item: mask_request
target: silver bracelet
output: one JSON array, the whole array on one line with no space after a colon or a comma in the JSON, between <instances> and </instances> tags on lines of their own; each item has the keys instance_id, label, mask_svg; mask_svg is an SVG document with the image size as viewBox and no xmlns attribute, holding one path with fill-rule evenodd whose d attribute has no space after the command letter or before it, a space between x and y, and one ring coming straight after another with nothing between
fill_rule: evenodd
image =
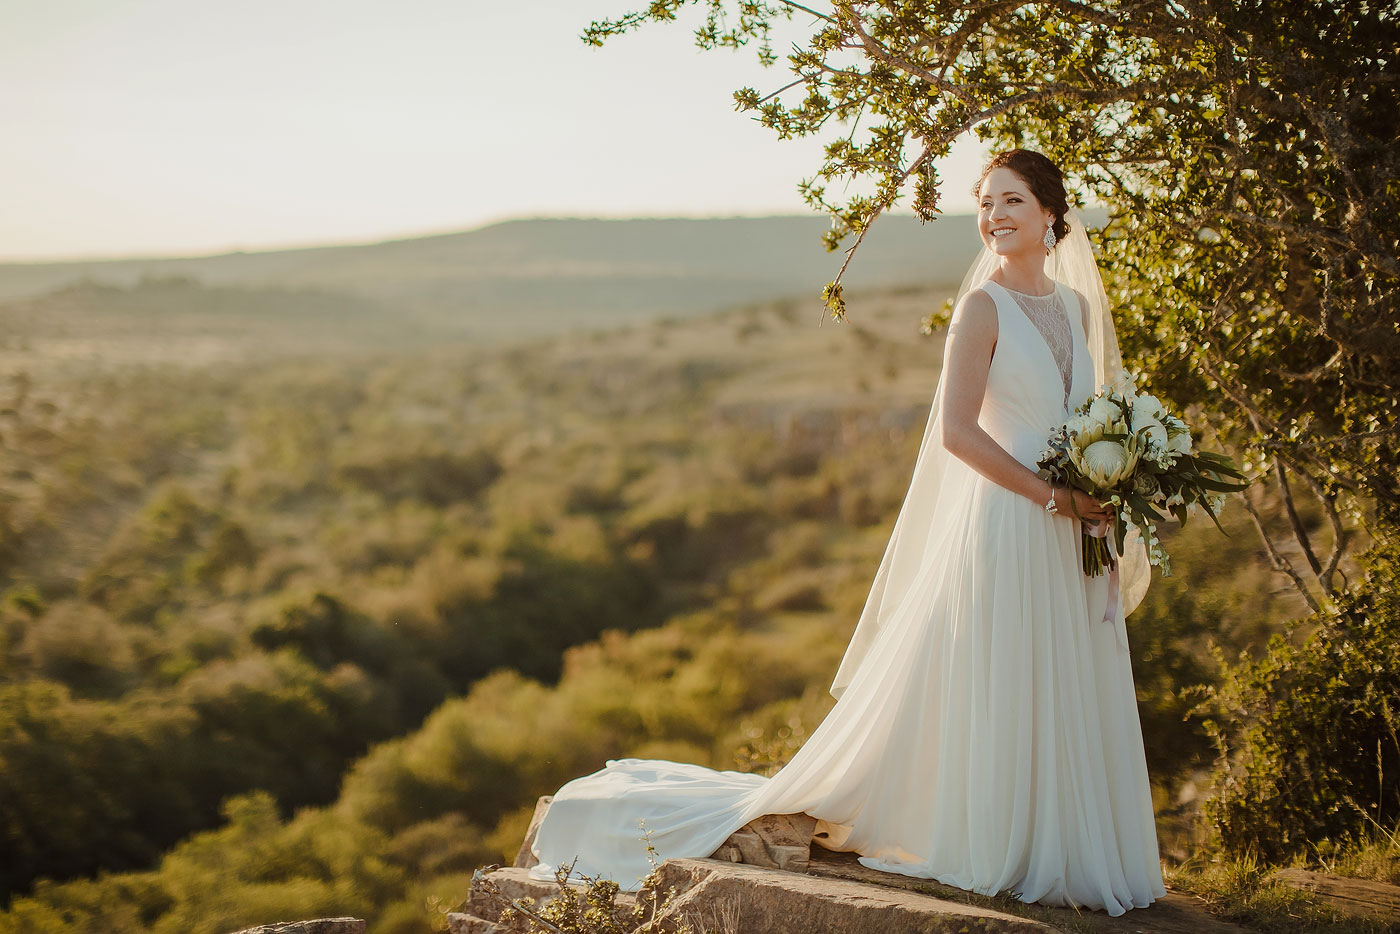
<instances>
[{"instance_id":1,"label":"silver bracelet","mask_svg":"<svg viewBox=\"0 0 1400 934\"><path fill-rule=\"evenodd\" d=\"M1052 483L1051 486L1051 494L1049 500L1044 507L1045 511L1051 514L1057 514L1058 510L1055 499L1055 489Z\"/></svg>"}]
</instances>

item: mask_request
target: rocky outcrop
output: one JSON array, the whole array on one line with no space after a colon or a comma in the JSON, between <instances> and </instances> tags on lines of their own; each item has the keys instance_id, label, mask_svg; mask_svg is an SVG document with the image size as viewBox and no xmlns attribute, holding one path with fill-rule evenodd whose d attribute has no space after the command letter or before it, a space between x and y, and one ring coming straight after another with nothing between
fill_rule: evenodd
<instances>
[{"instance_id":1,"label":"rocky outcrop","mask_svg":"<svg viewBox=\"0 0 1400 934\"><path fill-rule=\"evenodd\" d=\"M539 798L533 815L521 846L512 865L518 868L530 868L538 863L531 850L534 841L540 824L548 810L553 798L551 794Z\"/></svg>"},{"instance_id":2,"label":"rocky outcrop","mask_svg":"<svg viewBox=\"0 0 1400 934\"><path fill-rule=\"evenodd\" d=\"M711 859L699 860L674 859L662 863L659 870L662 891L668 892L672 900L661 920L688 921L695 930L724 930L724 916L736 922L730 929L749 934L790 934L807 931L828 934L954 934L1048 934L1055 929L1034 920L910 892ZM516 929L496 923L504 903L474 891L462 912L448 916L451 934L505 934ZM509 898L531 897L542 903L553 896L558 886L528 879L528 870L514 867L490 872L490 877Z\"/></svg>"},{"instance_id":3,"label":"rocky outcrop","mask_svg":"<svg viewBox=\"0 0 1400 934\"><path fill-rule=\"evenodd\" d=\"M712 854L711 858L725 861L793 872L806 872L809 864L812 839L818 821L805 813L779 815L765 815L751 822L733 834Z\"/></svg>"},{"instance_id":4,"label":"rocky outcrop","mask_svg":"<svg viewBox=\"0 0 1400 934\"><path fill-rule=\"evenodd\" d=\"M511 934L511 929L501 924L483 919L471 914L460 912L454 912L447 915L448 930L449 934Z\"/></svg>"},{"instance_id":5,"label":"rocky outcrop","mask_svg":"<svg viewBox=\"0 0 1400 934\"><path fill-rule=\"evenodd\" d=\"M1248 929L1212 916L1198 898L1182 893L1170 891L1148 908L1132 910L1119 917L1111 917L1101 911L1082 911L1071 908L1054 908L1011 903L1012 910L1029 913L1063 929L1107 934L1249 934ZM975 899L985 904L992 900L937 881L884 872L861 865L855 853L837 853L815 846L808 872L812 875L832 879L841 879L883 889L905 889L945 900L965 902Z\"/></svg>"},{"instance_id":6,"label":"rocky outcrop","mask_svg":"<svg viewBox=\"0 0 1400 934\"><path fill-rule=\"evenodd\" d=\"M840 880L712 860L681 860L663 862L659 872L663 888L670 891L673 900L666 914L671 917L692 919L701 930L713 912L732 905L744 934L790 934L801 930L826 934L940 934L947 931L974 934L1051 934L1055 929L1038 921L897 889L887 889Z\"/></svg>"},{"instance_id":7,"label":"rocky outcrop","mask_svg":"<svg viewBox=\"0 0 1400 934\"><path fill-rule=\"evenodd\" d=\"M447 915L449 934L507 934L517 929L498 923L502 911L508 904L529 898L541 904L553 898L559 891L555 882L542 882L529 878L528 867L515 866L490 870L477 870L467 899L458 910ZM620 892L614 899L615 906L626 909L636 905L636 895Z\"/></svg>"},{"instance_id":8,"label":"rocky outcrop","mask_svg":"<svg viewBox=\"0 0 1400 934\"><path fill-rule=\"evenodd\" d=\"M347 918L323 919L276 923L244 929L235 934L365 934L367 924L363 919Z\"/></svg>"},{"instance_id":9,"label":"rocky outcrop","mask_svg":"<svg viewBox=\"0 0 1400 934\"><path fill-rule=\"evenodd\" d=\"M786 934L807 931L829 934L937 934L943 932L1048 932L1065 927L1102 934L1134 934L1148 929L1156 934L1244 934L1244 928L1213 918L1190 896L1170 892L1152 906L1113 919L1104 913L1023 905L1011 899L988 899L935 881L882 872L861 865L854 854L834 852L810 843L818 822L802 815L764 815L732 834L710 859L669 859L658 868L662 898L672 899L664 920L690 922L692 929L763 934ZM552 799L541 797L514 867L488 872L492 885L474 885L466 904L448 918L451 934L512 934L521 929L499 923L501 910L510 902L528 897L541 904L558 894L557 883L529 880L527 869L535 863L529 848ZM616 899L619 906L635 905L635 896L623 894Z\"/></svg>"}]
</instances>

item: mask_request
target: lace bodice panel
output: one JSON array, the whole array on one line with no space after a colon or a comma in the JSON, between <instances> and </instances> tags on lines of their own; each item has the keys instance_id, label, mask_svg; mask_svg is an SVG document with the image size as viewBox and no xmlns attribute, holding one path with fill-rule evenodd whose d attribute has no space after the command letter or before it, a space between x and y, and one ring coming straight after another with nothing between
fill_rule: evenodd
<instances>
[{"instance_id":1,"label":"lace bodice panel","mask_svg":"<svg viewBox=\"0 0 1400 934\"><path fill-rule=\"evenodd\" d=\"M1038 296L1005 289L1043 337L1057 364L1063 383L1065 398L1067 405L1072 384L1074 359L1073 350L1074 341L1070 321L1058 288L1048 295Z\"/></svg>"}]
</instances>

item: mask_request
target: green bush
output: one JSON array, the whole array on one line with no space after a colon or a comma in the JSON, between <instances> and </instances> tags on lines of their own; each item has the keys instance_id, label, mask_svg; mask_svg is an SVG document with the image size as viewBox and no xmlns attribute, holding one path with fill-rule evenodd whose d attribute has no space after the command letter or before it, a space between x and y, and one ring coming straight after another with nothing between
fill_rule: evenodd
<instances>
[{"instance_id":1,"label":"green bush","mask_svg":"<svg viewBox=\"0 0 1400 934\"><path fill-rule=\"evenodd\" d=\"M209 819L196 780L199 757L191 754L197 722L188 707L158 703L130 704L74 699L65 686L39 679L17 684L0 684L0 825L0 846L6 857L0 864L0 892L21 890L39 876L68 877L89 874L103 868L124 869L147 865L191 827Z\"/></svg>"},{"instance_id":2,"label":"green bush","mask_svg":"<svg viewBox=\"0 0 1400 934\"><path fill-rule=\"evenodd\" d=\"M1395 824L1400 808L1400 542L1376 544L1363 558L1364 580L1309 620L1317 628L1298 644L1285 635L1273 636L1263 659L1239 663L1213 697L1217 719L1207 723L1222 750L1207 813L1225 850L1277 863L1364 839L1373 828Z\"/></svg>"},{"instance_id":3,"label":"green bush","mask_svg":"<svg viewBox=\"0 0 1400 934\"><path fill-rule=\"evenodd\" d=\"M403 868L380 856L388 841L365 826L344 824L326 812L308 811L284 824L273 799L262 792L229 799L222 808L226 825L194 836L172 849L153 872L111 874L60 884L39 882L32 895L15 898L8 912L0 912L0 934L32 934L65 931L100 931L124 934L219 934L249 926L316 915L370 914L404 887Z\"/></svg>"}]
</instances>

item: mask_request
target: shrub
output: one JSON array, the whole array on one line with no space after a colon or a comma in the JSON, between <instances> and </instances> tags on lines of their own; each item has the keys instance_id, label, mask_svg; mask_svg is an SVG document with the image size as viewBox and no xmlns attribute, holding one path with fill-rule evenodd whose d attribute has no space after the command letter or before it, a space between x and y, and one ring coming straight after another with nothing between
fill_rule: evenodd
<instances>
[{"instance_id":1,"label":"shrub","mask_svg":"<svg viewBox=\"0 0 1400 934\"><path fill-rule=\"evenodd\" d=\"M1222 753L1206 812L1225 850L1277 862L1362 839L1372 829L1400 815L1400 542L1377 543L1361 560L1366 579L1309 620L1317 628L1297 644L1286 635L1273 636L1263 659L1241 662L1212 695L1217 719L1207 723Z\"/></svg>"}]
</instances>

